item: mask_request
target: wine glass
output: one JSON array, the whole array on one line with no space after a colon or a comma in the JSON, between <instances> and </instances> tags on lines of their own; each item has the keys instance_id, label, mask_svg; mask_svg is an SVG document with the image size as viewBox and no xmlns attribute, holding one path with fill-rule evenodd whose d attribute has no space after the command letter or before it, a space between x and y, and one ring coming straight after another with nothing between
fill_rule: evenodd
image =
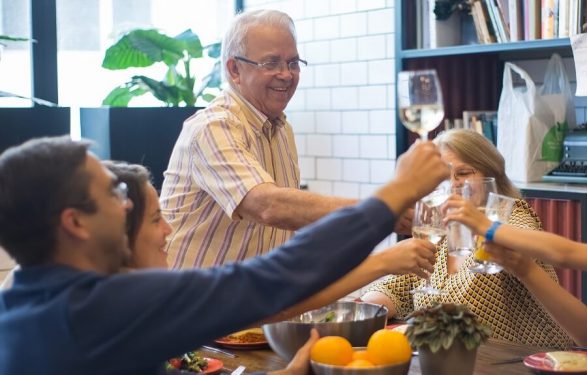
<instances>
[{"instance_id":1,"label":"wine glass","mask_svg":"<svg viewBox=\"0 0 587 375\"><path fill-rule=\"evenodd\" d=\"M426 204L424 200L421 200L416 203L412 227L412 236L415 238L424 239L436 245L443 239L446 234L446 229L442 220L443 219L440 207L440 204L433 206ZM436 295L446 294L446 292L440 289L433 287L430 282L430 277L428 277L424 286L411 291L411 293L422 293Z\"/></svg>"},{"instance_id":2,"label":"wine glass","mask_svg":"<svg viewBox=\"0 0 587 375\"><path fill-rule=\"evenodd\" d=\"M398 92L398 103L400 120L408 130L418 133L423 141L427 140L428 132L436 128L441 122L444 116L444 112L441 88L437 74L435 70L420 70L418 71L403 71L398 74L397 84Z\"/></svg>"},{"instance_id":3,"label":"wine glass","mask_svg":"<svg viewBox=\"0 0 587 375\"><path fill-rule=\"evenodd\" d=\"M483 178L476 178L464 180L464 197L468 199L480 210L485 214L489 193L496 194L497 190L495 178L491 177L485 177ZM475 239L475 250L473 254L474 265L468 268L470 271L476 273L496 273L501 271L501 267L497 266L495 263L488 261L489 255L485 250L484 243L485 239L483 236L477 235Z\"/></svg>"},{"instance_id":4,"label":"wine glass","mask_svg":"<svg viewBox=\"0 0 587 375\"><path fill-rule=\"evenodd\" d=\"M447 239L448 255L450 256L463 257L471 255L475 249L475 243L473 234L470 228L460 222L454 221L447 222ZM465 192L465 187L452 186L452 193L460 196L464 199L468 199L463 196ZM449 213L455 209L448 209Z\"/></svg>"}]
</instances>

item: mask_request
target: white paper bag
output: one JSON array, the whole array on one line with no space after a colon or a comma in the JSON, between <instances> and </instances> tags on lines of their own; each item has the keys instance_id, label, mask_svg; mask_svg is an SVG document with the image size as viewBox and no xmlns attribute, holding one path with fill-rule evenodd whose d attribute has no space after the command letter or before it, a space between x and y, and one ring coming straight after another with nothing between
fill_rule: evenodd
<instances>
[{"instance_id":1,"label":"white paper bag","mask_svg":"<svg viewBox=\"0 0 587 375\"><path fill-rule=\"evenodd\" d=\"M506 63L504 69L503 86L498 109L498 128L497 147L504 157L506 168L506 173L512 180L521 182L540 181L542 176L559 164L562 153L562 143L564 135L569 128L575 126L575 117L572 94L570 90L570 85L560 56L554 54L548 65L543 87L538 90L531 78L524 70L511 63ZM512 71L520 75L524 83L524 88L513 88Z\"/></svg>"}]
</instances>

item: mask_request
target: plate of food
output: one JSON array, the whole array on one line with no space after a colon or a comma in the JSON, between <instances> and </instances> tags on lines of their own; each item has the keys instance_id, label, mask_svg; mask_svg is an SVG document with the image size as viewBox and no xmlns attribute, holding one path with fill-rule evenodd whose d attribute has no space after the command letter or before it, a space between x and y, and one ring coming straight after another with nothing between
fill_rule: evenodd
<instances>
[{"instance_id":1,"label":"plate of food","mask_svg":"<svg viewBox=\"0 0 587 375\"><path fill-rule=\"evenodd\" d=\"M587 352L577 351L555 351L551 352L545 352L533 354L524 358L524 365L538 372L549 374L582 374L587 375Z\"/></svg>"},{"instance_id":2,"label":"plate of food","mask_svg":"<svg viewBox=\"0 0 587 375\"><path fill-rule=\"evenodd\" d=\"M268 342L265 337L261 328L252 328L233 333L229 335L214 340L215 343L222 346L227 348L238 349L255 349L262 348L268 346Z\"/></svg>"},{"instance_id":3,"label":"plate of food","mask_svg":"<svg viewBox=\"0 0 587 375\"><path fill-rule=\"evenodd\" d=\"M213 374L219 371L224 367L223 362L217 359L199 356L197 352L187 352L182 356L169 359L166 363L166 368L169 374L187 374L191 373L208 374Z\"/></svg>"}]
</instances>

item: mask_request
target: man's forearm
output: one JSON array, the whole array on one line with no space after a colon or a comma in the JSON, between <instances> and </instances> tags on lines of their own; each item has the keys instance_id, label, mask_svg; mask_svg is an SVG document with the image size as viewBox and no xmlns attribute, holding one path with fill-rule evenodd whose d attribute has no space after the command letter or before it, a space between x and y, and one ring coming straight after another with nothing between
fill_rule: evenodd
<instances>
[{"instance_id":1,"label":"man's forearm","mask_svg":"<svg viewBox=\"0 0 587 375\"><path fill-rule=\"evenodd\" d=\"M270 184L261 184L251 190L234 212L243 218L269 226L289 230L296 230L307 225L340 208L351 205L356 204L358 200L326 196L290 188L283 188Z\"/></svg>"}]
</instances>

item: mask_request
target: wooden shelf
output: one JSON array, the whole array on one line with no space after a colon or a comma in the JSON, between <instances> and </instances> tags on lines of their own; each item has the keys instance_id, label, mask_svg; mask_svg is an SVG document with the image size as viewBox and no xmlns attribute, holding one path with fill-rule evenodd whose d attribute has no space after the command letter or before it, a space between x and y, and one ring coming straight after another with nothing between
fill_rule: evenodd
<instances>
[{"instance_id":1,"label":"wooden shelf","mask_svg":"<svg viewBox=\"0 0 587 375\"><path fill-rule=\"evenodd\" d=\"M456 46L442 47L434 49L411 49L399 51L399 59L406 59L424 58L474 54L498 54L506 58L516 58L514 59L526 58L533 59L541 57L549 57L552 53L557 52L563 56L571 56L572 52L569 38L527 41L487 44L464 45Z\"/></svg>"}]
</instances>

